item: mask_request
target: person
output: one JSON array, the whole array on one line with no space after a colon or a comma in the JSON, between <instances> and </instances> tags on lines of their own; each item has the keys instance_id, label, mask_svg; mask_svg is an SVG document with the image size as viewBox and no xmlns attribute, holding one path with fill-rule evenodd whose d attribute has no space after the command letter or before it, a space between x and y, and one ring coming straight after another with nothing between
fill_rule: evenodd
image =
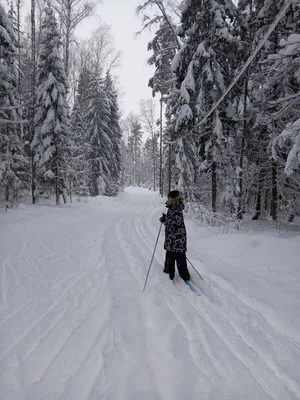
<instances>
[{"instance_id":1,"label":"person","mask_svg":"<svg viewBox=\"0 0 300 400\"><path fill-rule=\"evenodd\" d=\"M169 274L169 278L173 281L175 274L175 262L176 262L179 275L184 281L188 281L191 278L187 266L186 252L187 250L187 238L186 229L183 216L184 205L182 196L180 194L178 190L173 190L168 195L166 206L168 209L167 214L163 213L159 220L165 225L165 238L164 249L166 250L166 254L164 272Z\"/></svg>"}]
</instances>

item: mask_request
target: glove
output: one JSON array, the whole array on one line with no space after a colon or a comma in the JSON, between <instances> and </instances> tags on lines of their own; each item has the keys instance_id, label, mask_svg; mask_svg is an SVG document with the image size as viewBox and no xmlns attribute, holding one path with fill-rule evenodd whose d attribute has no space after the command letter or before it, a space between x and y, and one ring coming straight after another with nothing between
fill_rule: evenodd
<instances>
[{"instance_id":1,"label":"glove","mask_svg":"<svg viewBox=\"0 0 300 400\"><path fill-rule=\"evenodd\" d=\"M166 215L167 214L163 213L159 220L160 222L165 224L166 222Z\"/></svg>"}]
</instances>

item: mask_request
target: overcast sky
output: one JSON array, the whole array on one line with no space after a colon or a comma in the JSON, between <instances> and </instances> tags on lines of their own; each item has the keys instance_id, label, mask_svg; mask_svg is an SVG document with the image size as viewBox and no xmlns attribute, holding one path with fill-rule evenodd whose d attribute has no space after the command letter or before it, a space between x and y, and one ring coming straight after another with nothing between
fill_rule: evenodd
<instances>
[{"instance_id":1,"label":"overcast sky","mask_svg":"<svg viewBox=\"0 0 300 400\"><path fill-rule=\"evenodd\" d=\"M150 32L144 32L141 36L135 37L134 33L141 29L141 18L135 15L135 10L138 4L140 4L140 0L103 0L101 5L97 8L98 17L92 17L82 22L80 27L76 32L76 37L86 37L98 26L100 17L102 21L112 26L112 35L114 36L116 49L123 52L120 68L116 69L116 74L120 76L120 83L123 94L120 106L125 115L132 111L138 112L139 103L140 99L147 99L152 97L152 92L148 85L148 81L153 73L153 68L147 65L147 60L151 53L147 51L147 45L152 36Z\"/></svg>"},{"instance_id":2,"label":"overcast sky","mask_svg":"<svg viewBox=\"0 0 300 400\"><path fill-rule=\"evenodd\" d=\"M146 31L143 34L136 37L135 32L139 31L142 25L141 18L136 15L135 8L144 0L102 0L102 4L97 7L96 16L89 17L80 24L75 33L76 38L87 38L99 25L101 21L111 26L112 34L114 38L116 50L122 51L123 55L121 61L121 65L115 72L119 77L120 90L122 94L120 101L120 109L125 117L130 111L139 112L139 101L142 99L148 99L152 97L152 91L148 86L148 82L153 73L154 69L147 64L147 59L152 55L147 50L147 44L153 38L153 33ZM30 11L30 0L24 0L22 10L24 18Z\"/></svg>"}]
</instances>

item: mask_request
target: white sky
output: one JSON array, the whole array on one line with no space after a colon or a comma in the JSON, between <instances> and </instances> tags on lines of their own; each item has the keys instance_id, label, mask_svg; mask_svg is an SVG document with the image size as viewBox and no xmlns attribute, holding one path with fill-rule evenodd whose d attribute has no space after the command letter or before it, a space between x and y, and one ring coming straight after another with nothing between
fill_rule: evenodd
<instances>
[{"instance_id":1,"label":"white sky","mask_svg":"<svg viewBox=\"0 0 300 400\"><path fill-rule=\"evenodd\" d=\"M114 37L116 49L123 52L120 68L115 71L120 78L121 91L123 95L120 102L120 107L125 116L132 111L139 112L139 101L142 99L147 99L152 97L152 90L148 86L148 81L153 73L153 68L147 65L147 59L152 55L147 50L147 45L152 37L151 33L146 31L141 35L137 37L133 34L141 29L141 18L136 15L135 10L140 2L139 0L103 0L102 4L97 9L97 13L98 17L91 17L81 23L81 25L77 30L75 36L80 37L87 37L99 25L99 16L102 21L112 26L112 34Z\"/></svg>"}]
</instances>

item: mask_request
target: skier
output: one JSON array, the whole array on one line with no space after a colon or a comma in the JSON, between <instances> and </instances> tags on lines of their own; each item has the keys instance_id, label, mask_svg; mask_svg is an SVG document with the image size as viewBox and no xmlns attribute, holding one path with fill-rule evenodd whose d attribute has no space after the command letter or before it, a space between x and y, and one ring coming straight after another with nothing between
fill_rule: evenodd
<instances>
[{"instance_id":1,"label":"skier","mask_svg":"<svg viewBox=\"0 0 300 400\"><path fill-rule=\"evenodd\" d=\"M170 279L173 280L175 275L175 260L176 262L180 277L187 282L191 278L187 266L186 252L187 250L187 238L183 215L184 204L183 199L180 195L179 191L175 190L169 193L166 205L168 209L167 214L163 213L159 220L165 225L165 238L164 249L166 250L166 254L164 272L169 274Z\"/></svg>"}]
</instances>

